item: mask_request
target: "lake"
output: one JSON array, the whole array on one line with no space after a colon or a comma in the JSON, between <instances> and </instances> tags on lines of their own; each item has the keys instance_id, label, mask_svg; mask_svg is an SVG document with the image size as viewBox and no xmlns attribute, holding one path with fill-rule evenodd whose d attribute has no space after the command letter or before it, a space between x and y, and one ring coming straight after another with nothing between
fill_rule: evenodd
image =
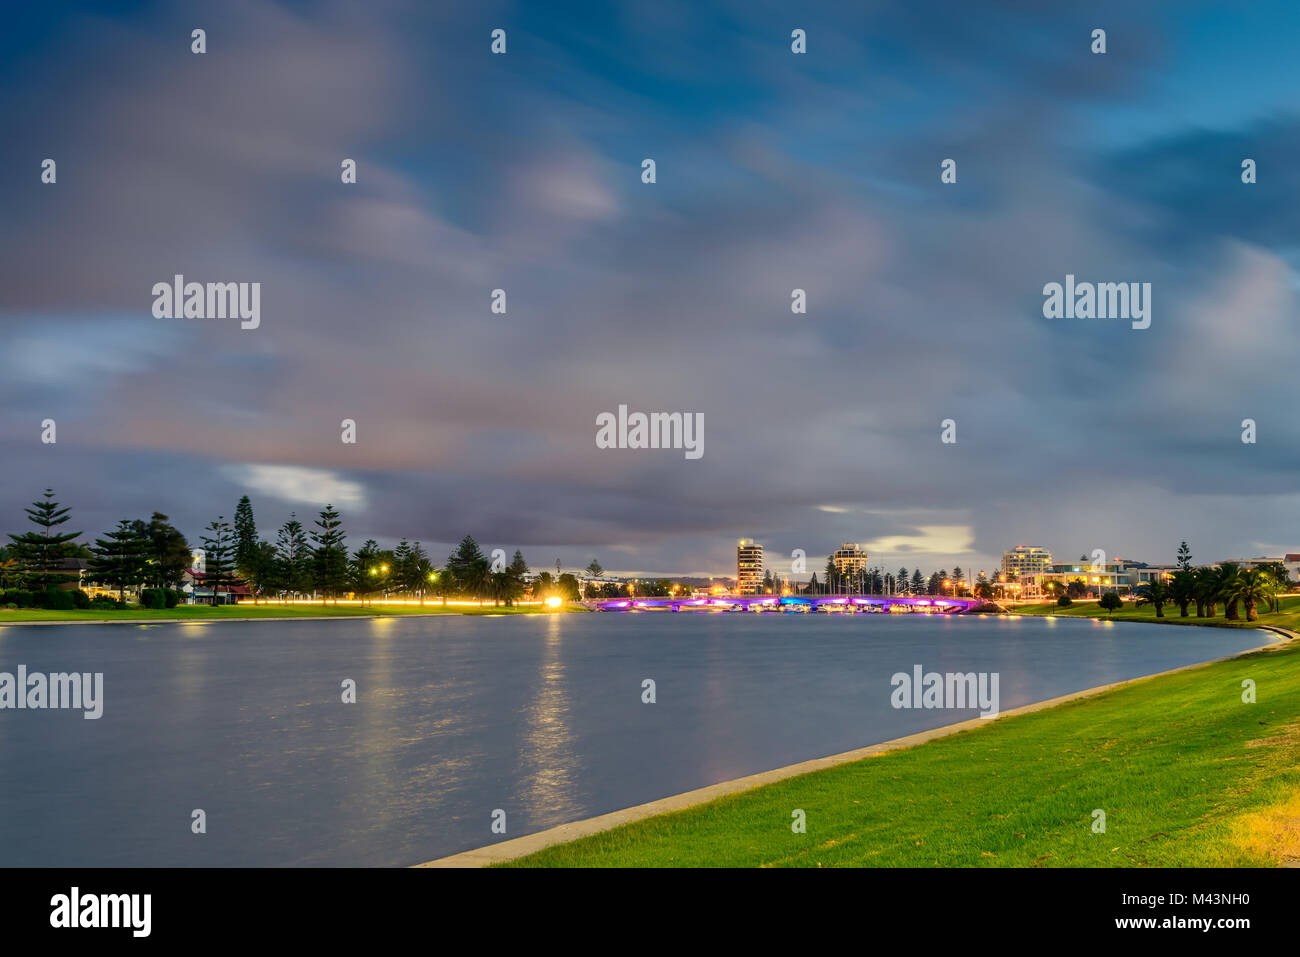
<instances>
[{"instance_id":1,"label":"lake","mask_svg":"<svg viewBox=\"0 0 1300 957\"><path fill-rule=\"evenodd\" d=\"M891 707L891 676L898 671L996 672L1002 710L1099 685L1206 660L1267 643L1267 632L1062 619L897 615L666 614L662 613L296 621L0 627L0 672L103 672L103 717L88 721L76 710L0 710L0 866L406 866L707 785L975 717L976 710L910 710ZM192 810L206 812L206 834L191 834ZM506 811L505 837L490 832L494 810ZM342 702L344 679L356 681L356 704ZM642 703L643 679L655 681L656 703Z\"/></svg>"}]
</instances>

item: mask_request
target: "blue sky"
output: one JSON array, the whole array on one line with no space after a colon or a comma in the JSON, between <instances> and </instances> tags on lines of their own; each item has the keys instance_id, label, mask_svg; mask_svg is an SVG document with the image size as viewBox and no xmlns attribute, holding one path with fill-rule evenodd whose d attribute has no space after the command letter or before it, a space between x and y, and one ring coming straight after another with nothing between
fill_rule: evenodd
<instances>
[{"instance_id":1,"label":"blue sky","mask_svg":"<svg viewBox=\"0 0 1300 957\"><path fill-rule=\"evenodd\" d=\"M160 509L192 536L249 490L264 535L336 498L352 540L419 538L436 553L467 532L547 566L556 558L631 572L726 573L738 536L766 542L776 572L796 547L816 557L846 540L865 542L888 566L991 568L1003 547L1032 541L1069 558L1090 551L1168 562L1183 537L1201 561L1300 549L1292 372L1297 364L1297 70L1291 49L1300 11L1285 3L548 4L280 4L241 0L227 4L97 3L18 8L0 42L0 101L9 129L0 144L0 410L0 530L17 531L23 505L52 485L88 535ZM196 281L261 281L262 327L153 319L151 286L179 272ZM1152 325L1044 319L1041 288L1065 277L1153 284ZM618 408L703 413L706 454L696 462L669 451L596 449L595 416ZM489 292L501 286L510 298L506 317L489 313ZM808 316L790 314L790 290L808 290ZM341 158L359 161L358 184L339 183ZM940 160L957 159L958 183L939 183ZM358 421L356 446L338 441L342 418ZM488 52L494 27L507 29L508 54ZM207 30L208 53L188 52L193 27ZM43 158L58 160L58 184L39 182ZM1244 156L1259 163L1259 183L1240 183ZM40 444L42 419L58 421L57 445ZM808 54L790 53L793 28L807 30ZM938 442L945 418L958 421L956 445ZM1243 445L1240 421L1257 420L1259 442ZM656 159L658 182L640 182L642 158ZM1095 27L1107 30L1107 54L1089 52Z\"/></svg>"}]
</instances>

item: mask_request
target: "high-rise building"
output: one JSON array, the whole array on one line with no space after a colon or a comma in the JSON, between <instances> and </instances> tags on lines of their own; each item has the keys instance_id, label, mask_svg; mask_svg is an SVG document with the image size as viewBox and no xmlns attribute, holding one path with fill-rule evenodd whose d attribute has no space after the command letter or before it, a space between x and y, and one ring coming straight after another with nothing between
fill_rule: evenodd
<instances>
[{"instance_id":1,"label":"high-rise building","mask_svg":"<svg viewBox=\"0 0 1300 957\"><path fill-rule=\"evenodd\" d=\"M1039 546L1018 545L1012 549L1005 551L1002 560L1002 571L1008 582L1018 582L1021 575L1033 575L1048 571L1052 563L1052 557L1049 551Z\"/></svg>"},{"instance_id":2,"label":"high-rise building","mask_svg":"<svg viewBox=\"0 0 1300 957\"><path fill-rule=\"evenodd\" d=\"M866 573L868 558L867 550L859 544L853 543L842 543L838 549L832 553L832 560L838 577L846 584L860 582Z\"/></svg>"},{"instance_id":3,"label":"high-rise building","mask_svg":"<svg viewBox=\"0 0 1300 957\"><path fill-rule=\"evenodd\" d=\"M756 543L751 539L740 539L737 550L737 566L738 594L761 594L763 587L764 559L762 545Z\"/></svg>"}]
</instances>

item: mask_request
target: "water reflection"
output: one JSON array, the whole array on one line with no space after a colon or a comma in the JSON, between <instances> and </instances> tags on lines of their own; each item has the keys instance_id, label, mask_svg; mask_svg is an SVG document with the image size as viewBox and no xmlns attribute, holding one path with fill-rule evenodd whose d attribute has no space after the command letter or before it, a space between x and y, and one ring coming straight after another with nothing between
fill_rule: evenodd
<instances>
[{"instance_id":1,"label":"water reflection","mask_svg":"<svg viewBox=\"0 0 1300 957\"><path fill-rule=\"evenodd\" d=\"M537 681L532 700L522 703L525 726L517 761L520 797L527 802L530 819L536 822L559 822L572 818L582 810L577 803L575 775L583 770L573 751L573 735L569 723L570 704L565 662L562 658L564 615L546 616Z\"/></svg>"}]
</instances>

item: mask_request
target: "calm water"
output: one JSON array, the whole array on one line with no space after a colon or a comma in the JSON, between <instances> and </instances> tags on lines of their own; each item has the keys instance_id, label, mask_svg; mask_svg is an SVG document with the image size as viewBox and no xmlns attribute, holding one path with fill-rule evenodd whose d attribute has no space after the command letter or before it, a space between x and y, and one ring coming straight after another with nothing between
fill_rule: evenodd
<instances>
[{"instance_id":1,"label":"calm water","mask_svg":"<svg viewBox=\"0 0 1300 957\"><path fill-rule=\"evenodd\" d=\"M1001 709L1219 656L1264 643L1263 633L1070 620L898 616L592 615L0 628L0 670L104 672L104 714L93 722L72 711L0 711L0 865L407 865L493 842L490 814L505 809L509 838L736 777L854 748L972 717L973 711L893 710L890 675L912 670L1000 672ZM189 832L194 807L207 811L207 835ZM356 680L359 702L341 704L340 681ZM657 681L657 704L641 704L642 679Z\"/></svg>"}]
</instances>

